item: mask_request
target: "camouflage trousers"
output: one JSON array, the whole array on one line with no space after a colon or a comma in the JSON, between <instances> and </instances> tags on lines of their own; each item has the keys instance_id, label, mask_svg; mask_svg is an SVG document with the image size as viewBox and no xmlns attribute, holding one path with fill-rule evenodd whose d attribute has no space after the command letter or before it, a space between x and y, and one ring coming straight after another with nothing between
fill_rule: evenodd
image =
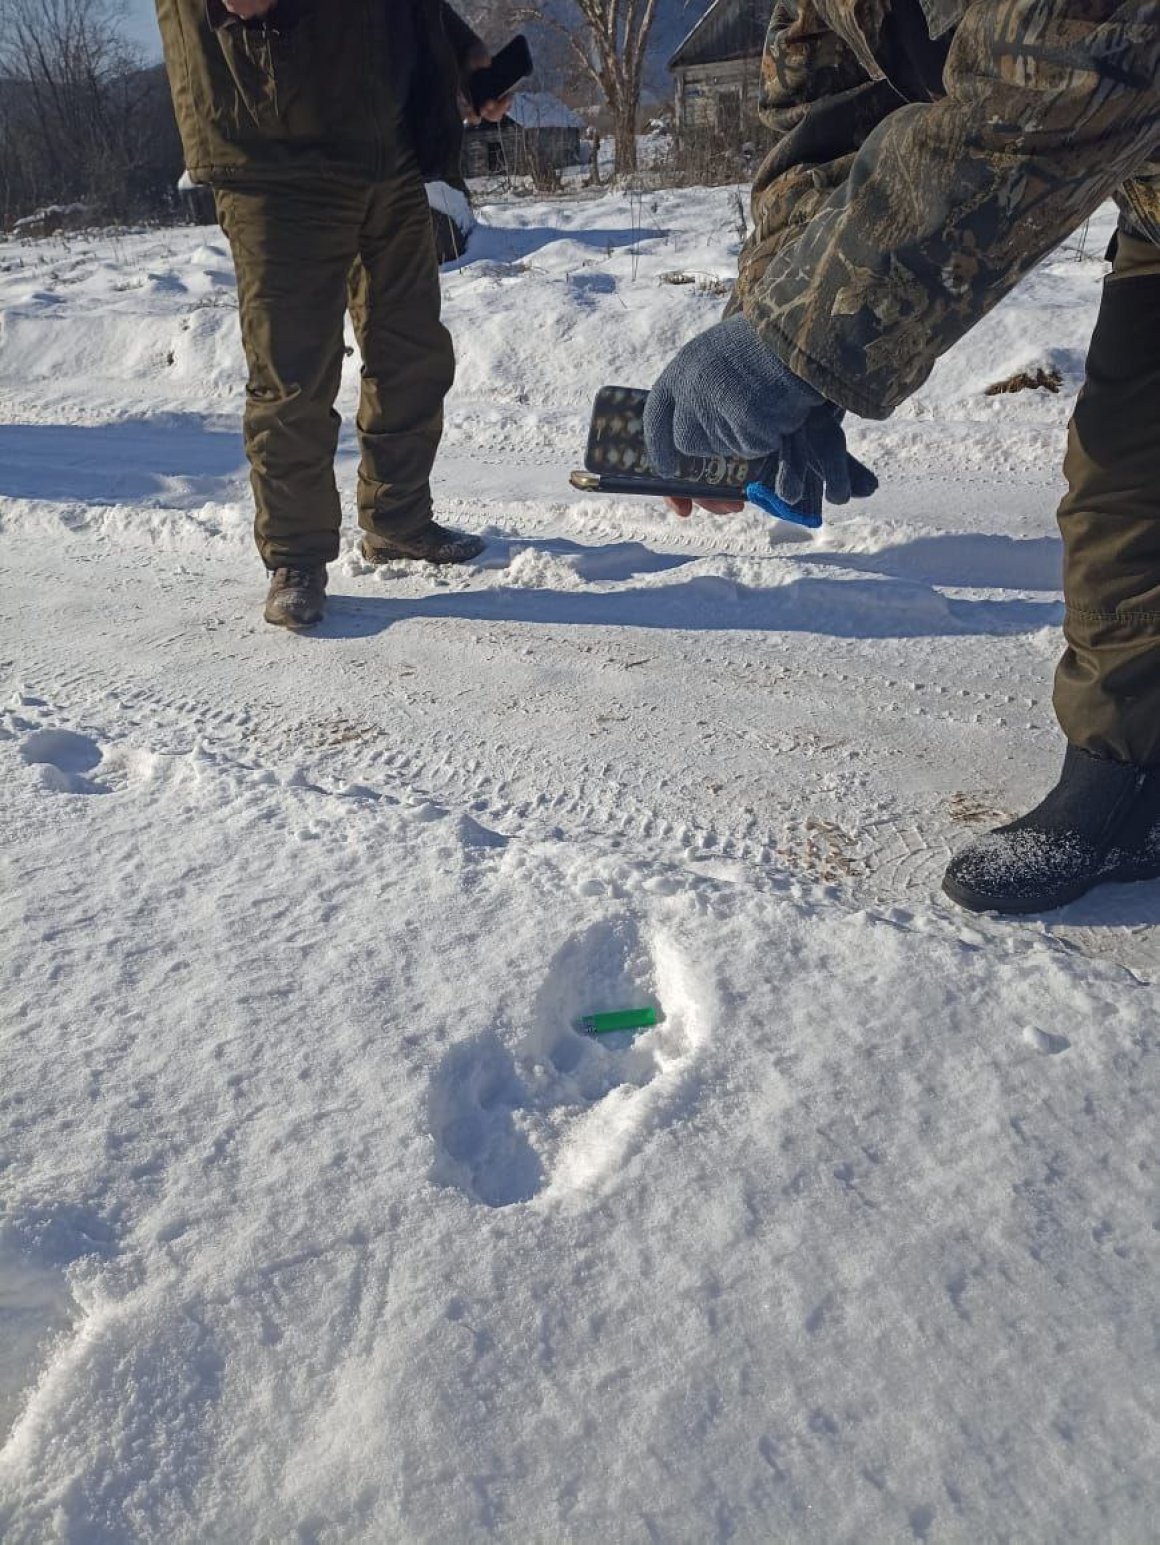
<instances>
[{"instance_id":1,"label":"camouflage trousers","mask_svg":"<svg viewBox=\"0 0 1160 1545\"><path fill-rule=\"evenodd\" d=\"M230 243L236 267L242 338L248 366L244 435L256 508L255 538L268 568L329 562L339 554L340 504L333 471L341 418L334 409L344 357L344 314L349 311L363 363L356 430L361 454L357 496L359 523L367 532L389 538L414 533L431 519L430 474L442 431L442 403L454 377L452 340L440 322L440 288L430 215L423 184L412 160L390 178L376 183L315 173L294 181L235 183L215 189L218 217Z\"/></svg>"},{"instance_id":2,"label":"camouflage trousers","mask_svg":"<svg viewBox=\"0 0 1160 1545\"><path fill-rule=\"evenodd\" d=\"M1058 512L1064 547L1065 634L1067 649L1057 668L1054 699L1058 719L1069 741L1096 754L1144 765L1160 764L1160 247L1120 232L1112 274L1105 281L1100 311L1089 349L1085 380L1070 426L1065 468L1069 488Z\"/></svg>"}]
</instances>

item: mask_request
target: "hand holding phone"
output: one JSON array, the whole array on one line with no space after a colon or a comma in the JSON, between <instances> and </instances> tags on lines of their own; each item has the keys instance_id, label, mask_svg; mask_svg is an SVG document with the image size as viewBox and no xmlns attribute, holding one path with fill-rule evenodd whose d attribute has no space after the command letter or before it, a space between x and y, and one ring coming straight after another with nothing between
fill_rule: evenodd
<instances>
[{"instance_id":1,"label":"hand holding phone","mask_svg":"<svg viewBox=\"0 0 1160 1545\"><path fill-rule=\"evenodd\" d=\"M491 64L473 72L468 81L472 105L477 113L490 101L500 101L511 92L518 82L532 73L533 63L531 52L526 37L520 33L492 58Z\"/></svg>"},{"instance_id":2,"label":"hand holding phone","mask_svg":"<svg viewBox=\"0 0 1160 1545\"><path fill-rule=\"evenodd\" d=\"M585 470L571 473L571 485L583 491L666 497L672 501L708 504L739 505L747 501L777 517L813 529L822 525L820 487L812 489L799 506L787 506L762 479L767 463L726 457L682 457L676 477L664 477L655 472L648 460L643 423L647 390L605 385L595 399L585 457ZM688 513L676 504L678 513Z\"/></svg>"}]
</instances>

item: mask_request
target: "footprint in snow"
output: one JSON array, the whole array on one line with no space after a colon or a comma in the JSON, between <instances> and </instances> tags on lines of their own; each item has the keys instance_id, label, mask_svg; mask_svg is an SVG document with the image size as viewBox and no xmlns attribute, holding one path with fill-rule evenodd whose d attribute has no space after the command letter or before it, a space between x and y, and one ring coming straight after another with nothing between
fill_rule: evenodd
<instances>
[{"instance_id":1,"label":"footprint in snow","mask_svg":"<svg viewBox=\"0 0 1160 1545\"><path fill-rule=\"evenodd\" d=\"M559 1199L601 1189L662 1129L680 1118L697 1094L692 1076L709 1014L677 950L666 939L643 940L632 917L622 916L594 926L568 942L555 956L522 1036L491 1030L451 1049L433 1077L428 1110L436 1150L430 1178L438 1185L460 1189L472 1200L491 1207L505 1207L544 1195ZM647 1031L592 1037L576 1028L583 1014L649 1003L662 1005L663 1021Z\"/></svg>"},{"instance_id":2,"label":"footprint in snow","mask_svg":"<svg viewBox=\"0 0 1160 1545\"><path fill-rule=\"evenodd\" d=\"M1033 1026L1026 1026L1022 1032L1022 1040L1035 1051L1043 1055L1058 1055L1070 1050L1071 1043L1065 1036L1047 1032Z\"/></svg>"},{"instance_id":3,"label":"footprint in snow","mask_svg":"<svg viewBox=\"0 0 1160 1545\"><path fill-rule=\"evenodd\" d=\"M108 792L106 786L87 777L102 762L102 752L97 742L88 736L67 730L53 729L39 729L24 737L18 749L25 763L37 769L41 787L48 791L81 794L95 794Z\"/></svg>"},{"instance_id":4,"label":"footprint in snow","mask_svg":"<svg viewBox=\"0 0 1160 1545\"><path fill-rule=\"evenodd\" d=\"M27 1397L48 1362L54 1338L69 1328L74 1318L74 1305L62 1271L34 1262L0 1241L0 1449L4 1446Z\"/></svg>"},{"instance_id":5,"label":"footprint in snow","mask_svg":"<svg viewBox=\"0 0 1160 1545\"><path fill-rule=\"evenodd\" d=\"M0 727L0 739L16 739L19 757L34 773L41 789L47 792L83 795L108 794L149 778L158 760L154 754L126 745L103 746L91 735L55 726L36 724L16 715L6 715L7 723Z\"/></svg>"},{"instance_id":6,"label":"footprint in snow","mask_svg":"<svg viewBox=\"0 0 1160 1545\"><path fill-rule=\"evenodd\" d=\"M81 1206L47 1204L21 1217L14 1213L0 1225L0 1451L4 1447L34 1388L68 1333L75 1330L82 1315L68 1285L67 1268L82 1257L112 1255L118 1246L113 1229L104 1219Z\"/></svg>"}]
</instances>

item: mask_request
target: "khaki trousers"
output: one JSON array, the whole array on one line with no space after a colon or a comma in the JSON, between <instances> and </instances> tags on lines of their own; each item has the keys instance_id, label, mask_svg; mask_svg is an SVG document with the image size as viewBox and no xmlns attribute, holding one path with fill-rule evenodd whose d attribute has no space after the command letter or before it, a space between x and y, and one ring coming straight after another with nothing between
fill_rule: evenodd
<instances>
[{"instance_id":1,"label":"khaki trousers","mask_svg":"<svg viewBox=\"0 0 1160 1545\"><path fill-rule=\"evenodd\" d=\"M442 431L442 403L455 375L452 343L440 319L440 288L429 209L419 173L410 159L393 177L373 184L337 176L232 184L215 189L218 217L230 243L236 266L242 338L249 370L243 432L256 508L255 538L267 567L325 564L339 552L340 507L333 466L341 420L334 408L344 355L344 313L349 310L363 361L357 427L361 456L358 477L358 518L363 530L388 539L416 532L432 519L429 478Z\"/></svg>"},{"instance_id":2,"label":"khaki trousers","mask_svg":"<svg viewBox=\"0 0 1160 1545\"><path fill-rule=\"evenodd\" d=\"M1054 700L1057 715L1069 742L1099 755L1144 766L1160 764L1160 247L1120 233L1112 274L1105 281L1100 312L1090 345L1085 380L1070 426L1065 468L1069 489L1057 513L1064 543L1065 638L1068 646L1056 672Z\"/></svg>"}]
</instances>

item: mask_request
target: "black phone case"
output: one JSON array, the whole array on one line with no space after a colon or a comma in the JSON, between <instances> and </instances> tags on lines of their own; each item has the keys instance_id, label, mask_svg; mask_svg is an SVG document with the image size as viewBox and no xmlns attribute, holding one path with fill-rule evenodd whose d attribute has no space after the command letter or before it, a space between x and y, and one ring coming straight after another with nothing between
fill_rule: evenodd
<instances>
[{"instance_id":1,"label":"black phone case","mask_svg":"<svg viewBox=\"0 0 1160 1545\"><path fill-rule=\"evenodd\" d=\"M470 78L472 101L477 110L490 100L501 100L520 80L532 73L533 63L529 45L525 36L519 33L494 57L490 65L473 73Z\"/></svg>"},{"instance_id":2,"label":"black phone case","mask_svg":"<svg viewBox=\"0 0 1160 1545\"><path fill-rule=\"evenodd\" d=\"M650 466L644 441L643 419L647 390L607 385L599 390L594 403L585 458L585 471L597 479L596 484L582 474L573 474L575 486L622 493L744 501L746 486L757 479L760 464L726 457L682 457L676 477L662 477Z\"/></svg>"}]
</instances>

